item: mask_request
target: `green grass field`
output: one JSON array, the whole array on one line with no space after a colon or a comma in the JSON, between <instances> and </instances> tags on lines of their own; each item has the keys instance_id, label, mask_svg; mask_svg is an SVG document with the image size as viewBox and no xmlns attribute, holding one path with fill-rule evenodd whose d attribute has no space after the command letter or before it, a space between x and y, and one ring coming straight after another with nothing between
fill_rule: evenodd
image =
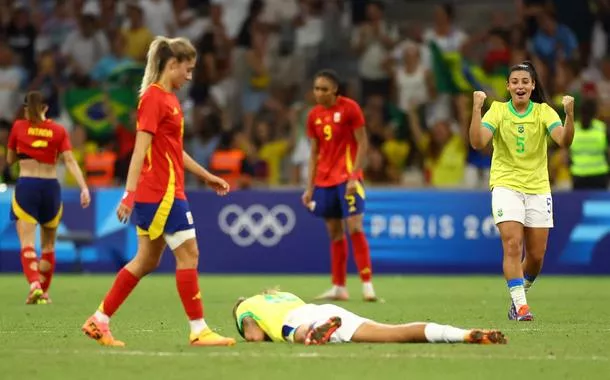
<instances>
[{"instance_id":1,"label":"green grass field","mask_svg":"<svg viewBox=\"0 0 610 380\"><path fill-rule=\"evenodd\" d=\"M504 330L510 339L507 346L483 346L427 344L399 345L372 345L352 344L312 347L265 343L239 343L231 348L192 348L187 345L188 326L179 301L172 276L152 275L144 280L113 319L113 334L128 344L122 349L100 347L80 333L80 326L95 309L112 281L112 276L56 276L52 291L53 305L24 306L27 287L22 276L0 276L0 379L90 379L105 378L113 380L138 378L155 379L292 379L450 379L606 379L610 378L610 278L542 277L529 294L529 301L537 318L534 322L513 323L506 319L508 298L503 280L499 277L376 277L377 292L387 302L378 304L366 304L361 301L357 278L349 279L352 300L341 305L359 314L384 322L432 321L464 327L494 327ZM308 300L324 289L329 281L326 277L201 276L207 322L221 333L237 337L230 311L237 297L278 285Z\"/></svg>"}]
</instances>

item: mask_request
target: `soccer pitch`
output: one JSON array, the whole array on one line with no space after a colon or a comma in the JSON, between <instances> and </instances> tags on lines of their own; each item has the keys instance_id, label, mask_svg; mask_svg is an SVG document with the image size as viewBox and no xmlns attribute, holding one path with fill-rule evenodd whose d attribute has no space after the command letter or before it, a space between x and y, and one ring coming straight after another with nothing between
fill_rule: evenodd
<instances>
[{"instance_id":1,"label":"soccer pitch","mask_svg":"<svg viewBox=\"0 0 610 380\"><path fill-rule=\"evenodd\" d=\"M188 346L188 327L177 293L173 275L152 275L144 279L112 321L113 334L128 345L124 348L101 347L81 333L80 326L95 309L111 284L113 276L73 276L59 274L54 279L52 290L53 305L24 306L27 286L21 275L0 275L0 379L85 379L108 378L113 380L138 378L157 379L331 379L511 379L519 378L548 379L606 379L610 377L610 277L541 277L529 294L529 301L536 318L534 322L512 322L507 320L508 296L502 277L376 276L376 290L386 303L366 304L360 300L360 286L357 278L350 277L348 283L352 300L339 304L357 313L382 322L432 321L463 327L501 328L510 338L507 346L483 346L434 344L374 345L352 344L312 347L266 343L245 343L239 338L237 346L224 348L195 348ZM315 276L214 276L200 275L207 322L220 333L238 338L230 312L236 298L276 285L309 300L328 286L328 278Z\"/></svg>"}]
</instances>

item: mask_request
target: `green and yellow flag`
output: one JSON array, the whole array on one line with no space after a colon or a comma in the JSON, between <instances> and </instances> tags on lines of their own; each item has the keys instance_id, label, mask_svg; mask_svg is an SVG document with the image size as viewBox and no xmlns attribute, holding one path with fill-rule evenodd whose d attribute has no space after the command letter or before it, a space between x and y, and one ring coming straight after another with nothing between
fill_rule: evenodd
<instances>
[{"instance_id":1,"label":"green and yellow flag","mask_svg":"<svg viewBox=\"0 0 610 380\"><path fill-rule=\"evenodd\" d=\"M68 111L70 116L74 122L86 128L89 138L96 139L100 139L108 136L113 133L115 127L110 121L108 109L110 106L111 111L119 122L128 124L130 113L137 105L137 93L129 89L112 89L106 92L100 89L71 89L65 92L63 100L64 104Z\"/></svg>"}]
</instances>

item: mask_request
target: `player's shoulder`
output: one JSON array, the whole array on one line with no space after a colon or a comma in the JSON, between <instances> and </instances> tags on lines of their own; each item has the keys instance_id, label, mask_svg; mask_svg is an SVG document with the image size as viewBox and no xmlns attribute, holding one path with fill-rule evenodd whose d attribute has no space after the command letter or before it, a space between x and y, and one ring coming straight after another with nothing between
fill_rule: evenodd
<instances>
[{"instance_id":1,"label":"player's shoulder","mask_svg":"<svg viewBox=\"0 0 610 380\"><path fill-rule=\"evenodd\" d=\"M508 109L508 101L503 101L493 100L491 104L489 109L488 112L492 111L493 112L501 112Z\"/></svg>"},{"instance_id":2,"label":"player's shoulder","mask_svg":"<svg viewBox=\"0 0 610 380\"><path fill-rule=\"evenodd\" d=\"M556 112L554 108L552 106L545 102L540 103L534 102L533 101L534 109L540 110L538 111L543 112Z\"/></svg>"},{"instance_id":3,"label":"player's shoulder","mask_svg":"<svg viewBox=\"0 0 610 380\"><path fill-rule=\"evenodd\" d=\"M162 89L162 88L155 84L152 84L145 90L140 99L140 102L149 101L159 100L163 99L166 93L166 91Z\"/></svg>"},{"instance_id":4,"label":"player's shoulder","mask_svg":"<svg viewBox=\"0 0 610 380\"><path fill-rule=\"evenodd\" d=\"M12 129L13 128L20 128L29 126L30 122L26 119L16 119L13 123Z\"/></svg>"},{"instance_id":5,"label":"player's shoulder","mask_svg":"<svg viewBox=\"0 0 610 380\"><path fill-rule=\"evenodd\" d=\"M360 105L354 100L348 97L343 96L339 96L337 100L338 104L339 105L347 107L352 108L360 109Z\"/></svg>"},{"instance_id":6,"label":"player's shoulder","mask_svg":"<svg viewBox=\"0 0 610 380\"><path fill-rule=\"evenodd\" d=\"M56 130L66 131L63 125L51 119L47 119L46 124L49 128Z\"/></svg>"}]
</instances>

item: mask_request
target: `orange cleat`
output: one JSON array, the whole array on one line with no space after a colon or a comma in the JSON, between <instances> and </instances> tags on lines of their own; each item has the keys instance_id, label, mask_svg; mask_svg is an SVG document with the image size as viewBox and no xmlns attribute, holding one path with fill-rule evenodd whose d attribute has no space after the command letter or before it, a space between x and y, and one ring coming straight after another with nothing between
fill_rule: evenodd
<instances>
[{"instance_id":1,"label":"orange cleat","mask_svg":"<svg viewBox=\"0 0 610 380\"><path fill-rule=\"evenodd\" d=\"M464 342L472 344L507 344L508 340L502 332L498 330L480 330L476 329L470 331L466 336Z\"/></svg>"},{"instance_id":2,"label":"orange cleat","mask_svg":"<svg viewBox=\"0 0 610 380\"><path fill-rule=\"evenodd\" d=\"M100 322L95 316L91 316L85 323L82 327L82 331L89 337L97 341L101 345L105 346L124 347L125 343L121 341L115 339L112 335L110 331L109 324L107 323Z\"/></svg>"},{"instance_id":3,"label":"orange cleat","mask_svg":"<svg viewBox=\"0 0 610 380\"><path fill-rule=\"evenodd\" d=\"M322 324L316 327L312 326L308 332L304 344L307 345L321 345L325 344L329 341L331 336L337 329L341 327L342 321L340 317L336 316L329 319L329 320Z\"/></svg>"},{"instance_id":4,"label":"orange cleat","mask_svg":"<svg viewBox=\"0 0 610 380\"><path fill-rule=\"evenodd\" d=\"M232 346L236 344L235 339L231 338L224 337L214 332L209 328L206 327L202 332L197 335L191 334L190 339L190 344L193 346Z\"/></svg>"}]
</instances>

